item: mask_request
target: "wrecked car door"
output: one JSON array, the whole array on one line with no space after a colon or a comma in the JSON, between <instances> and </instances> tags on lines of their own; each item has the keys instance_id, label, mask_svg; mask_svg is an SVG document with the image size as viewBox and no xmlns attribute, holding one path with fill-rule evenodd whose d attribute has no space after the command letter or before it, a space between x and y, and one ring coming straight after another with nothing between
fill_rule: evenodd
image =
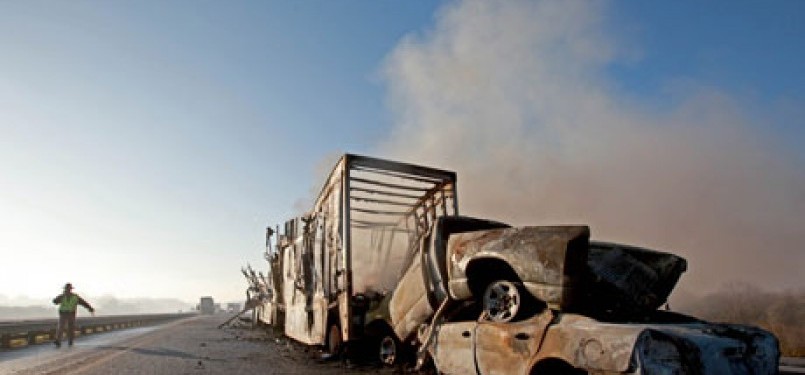
<instances>
[{"instance_id":1,"label":"wrecked car door","mask_svg":"<svg viewBox=\"0 0 805 375\"><path fill-rule=\"evenodd\" d=\"M546 330L554 315L550 309L544 309L542 312L527 320L511 323L501 323L483 320L479 321L475 330L474 341L475 360L479 374L528 374L531 360L539 349Z\"/></svg>"},{"instance_id":2,"label":"wrecked car door","mask_svg":"<svg viewBox=\"0 0 805 375\"><path fill-rule=\"evenodd\" d=\"M461 322L448 323L435 327L437 331L430 349L432 358L437 369L443 374L477 374L474 357L474 353L476 321L463 321Z\"/></svg>"},{"instance_id":3,"label":"wrecked car door","mask_svg":"<svg viewBox=\"0 0 805 375\"><path fill-rule=\"evenodd\" d=\"M437 325L433 341L429 349L435 366L441 374L523 374L527 373L544 337L546 331L553 318L553 312L549 309L545 309L527 320L516 322L500 323L487 320L482 316L480 320L458 321Z\"/></svg>"},{"instance_id":4,"label":"wrecked car door","mask_svg":"<svg viewBox=\"0 0 805 375\"><path fill-rule=\"evenodd\" d=\"M428 303L426 286L423 281L423 274L420 256L416 256L411 264L405 273L401 278L391 297L389 304L389 313L391 326L397 336L401 340L405 340L415 331L418 326L434 313L433 307Z\"/></svg>"}]
</instances>

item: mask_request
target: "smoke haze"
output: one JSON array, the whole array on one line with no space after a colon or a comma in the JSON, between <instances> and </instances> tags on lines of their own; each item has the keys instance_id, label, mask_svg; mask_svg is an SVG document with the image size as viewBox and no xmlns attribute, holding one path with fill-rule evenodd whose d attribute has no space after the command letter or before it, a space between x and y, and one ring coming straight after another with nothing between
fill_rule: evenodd
<instances>
[{"instance_id":1,"label":"smoke haze","mask_svg":"<svg viewBox=\"0 0 805 375\"><path fill-rule=\"evenodd\" d=\"M801 225L805 216L805 172L799 157L767 128L760 115L746 113L742 99L720 88L679 77L655 98L640 98L623 90L606 72L610 65L627 64L640 54L622 47L607 29L605 2L468 1L452 3L438 15L433 30L405 38L388 57L384 72L390 91L390 105L398 121L378 155L457 171L461 214L493 218L517 224L589 223L594 238L636 244L677 253L689 260L689 269L680 282L680 288L704 293L735 279L766 288L805 288L805 279L798 275L805 266Z\"/></svg>"}]
</instances>

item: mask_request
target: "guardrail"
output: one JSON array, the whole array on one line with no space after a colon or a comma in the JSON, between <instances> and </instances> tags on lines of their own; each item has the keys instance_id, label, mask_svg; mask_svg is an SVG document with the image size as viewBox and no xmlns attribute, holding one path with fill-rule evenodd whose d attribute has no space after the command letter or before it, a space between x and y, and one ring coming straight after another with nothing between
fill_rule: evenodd
<instances>
[{"instance_id":1,"label":"guardrail","mask_svg":"<svg viewBox=\"0 0 805 375\"><path fill-rule=\"evenodd\" d=\"M42 319L7 322L0 322L0 350L4 350L47 342L54 340L58 326L58 319ZM180 313L178 314L120 315L116 316L81 317L77 318L75 329L76 336L142 326L156 324L178 319L186 318L197 315L197 313Z\"/></svg>"}]
</instances>

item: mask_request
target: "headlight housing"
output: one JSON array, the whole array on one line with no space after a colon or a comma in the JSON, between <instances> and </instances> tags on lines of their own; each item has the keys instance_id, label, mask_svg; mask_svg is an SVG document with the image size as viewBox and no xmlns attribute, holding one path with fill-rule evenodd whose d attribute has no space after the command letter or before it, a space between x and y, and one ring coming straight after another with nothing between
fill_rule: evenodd
<instances>
[{"instance_id":1,"label":"headlight housing","mask_svg":"<svg viewBox=\"0 0 805 375\"><path fill-rule=\"evenodd\" d=\"M664 334L656 331L646 330L639 338L633 354L634 367L637 373L655 375L679 375L688 373L685 369L684 360L677 345L673 342L671 338Z\"/></svg>"}]
</instances>

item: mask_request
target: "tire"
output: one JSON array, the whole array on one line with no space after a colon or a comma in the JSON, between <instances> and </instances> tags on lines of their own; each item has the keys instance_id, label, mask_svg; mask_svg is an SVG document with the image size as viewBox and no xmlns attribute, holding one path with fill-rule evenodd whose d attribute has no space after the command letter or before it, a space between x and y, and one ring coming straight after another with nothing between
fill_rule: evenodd
<instances>
[{"instance_id":1,"label":"tire","mask_svg":"<svg viewBox=\"0 0 805 375\"><path fill-rule=\"evenodd\" d=\"M392 334L384 334L379 339L377 347L378 351L377 353L379 362L385 366L393 366L400 363L402 354L399 340Z\"/></svg>"},{"instance_id":2,"label":"tire","mask_svg":"<svg viewBox=\"0 0 805 375\"><path fill-rule=\"evenodd\" d=\"M546 359L548 360L543 360L532 368L529 374L534 375L552 374L553 375L588 375L587 371L582 369L576 368L567 363L562 360L556 359Z\"/></svg>"},{"instance_id":3,"label":"tire","mask_svg":"<svg viewBox=\"0 0 805 375\"><path fill-rule=\"evenodd\" d=\"M520 283L507 280L498 280L490 283L486 287L482 297L482 306L484 314L488 320L496 322L510 322L521 316L525 309L524 306L528 293Z\"/></svg>"},{"instance_id":4,"label":"tire","mask_svg":"<svg viewBox=\"0 0 805 375\"><path fill-rule=\"evenodd\" d=\"M340 327L336 324L331 324L328 330L327 341L327 351L331 356L335 356L339 355L343 347L343 341Z\"/></svg>"}]
</instances>

